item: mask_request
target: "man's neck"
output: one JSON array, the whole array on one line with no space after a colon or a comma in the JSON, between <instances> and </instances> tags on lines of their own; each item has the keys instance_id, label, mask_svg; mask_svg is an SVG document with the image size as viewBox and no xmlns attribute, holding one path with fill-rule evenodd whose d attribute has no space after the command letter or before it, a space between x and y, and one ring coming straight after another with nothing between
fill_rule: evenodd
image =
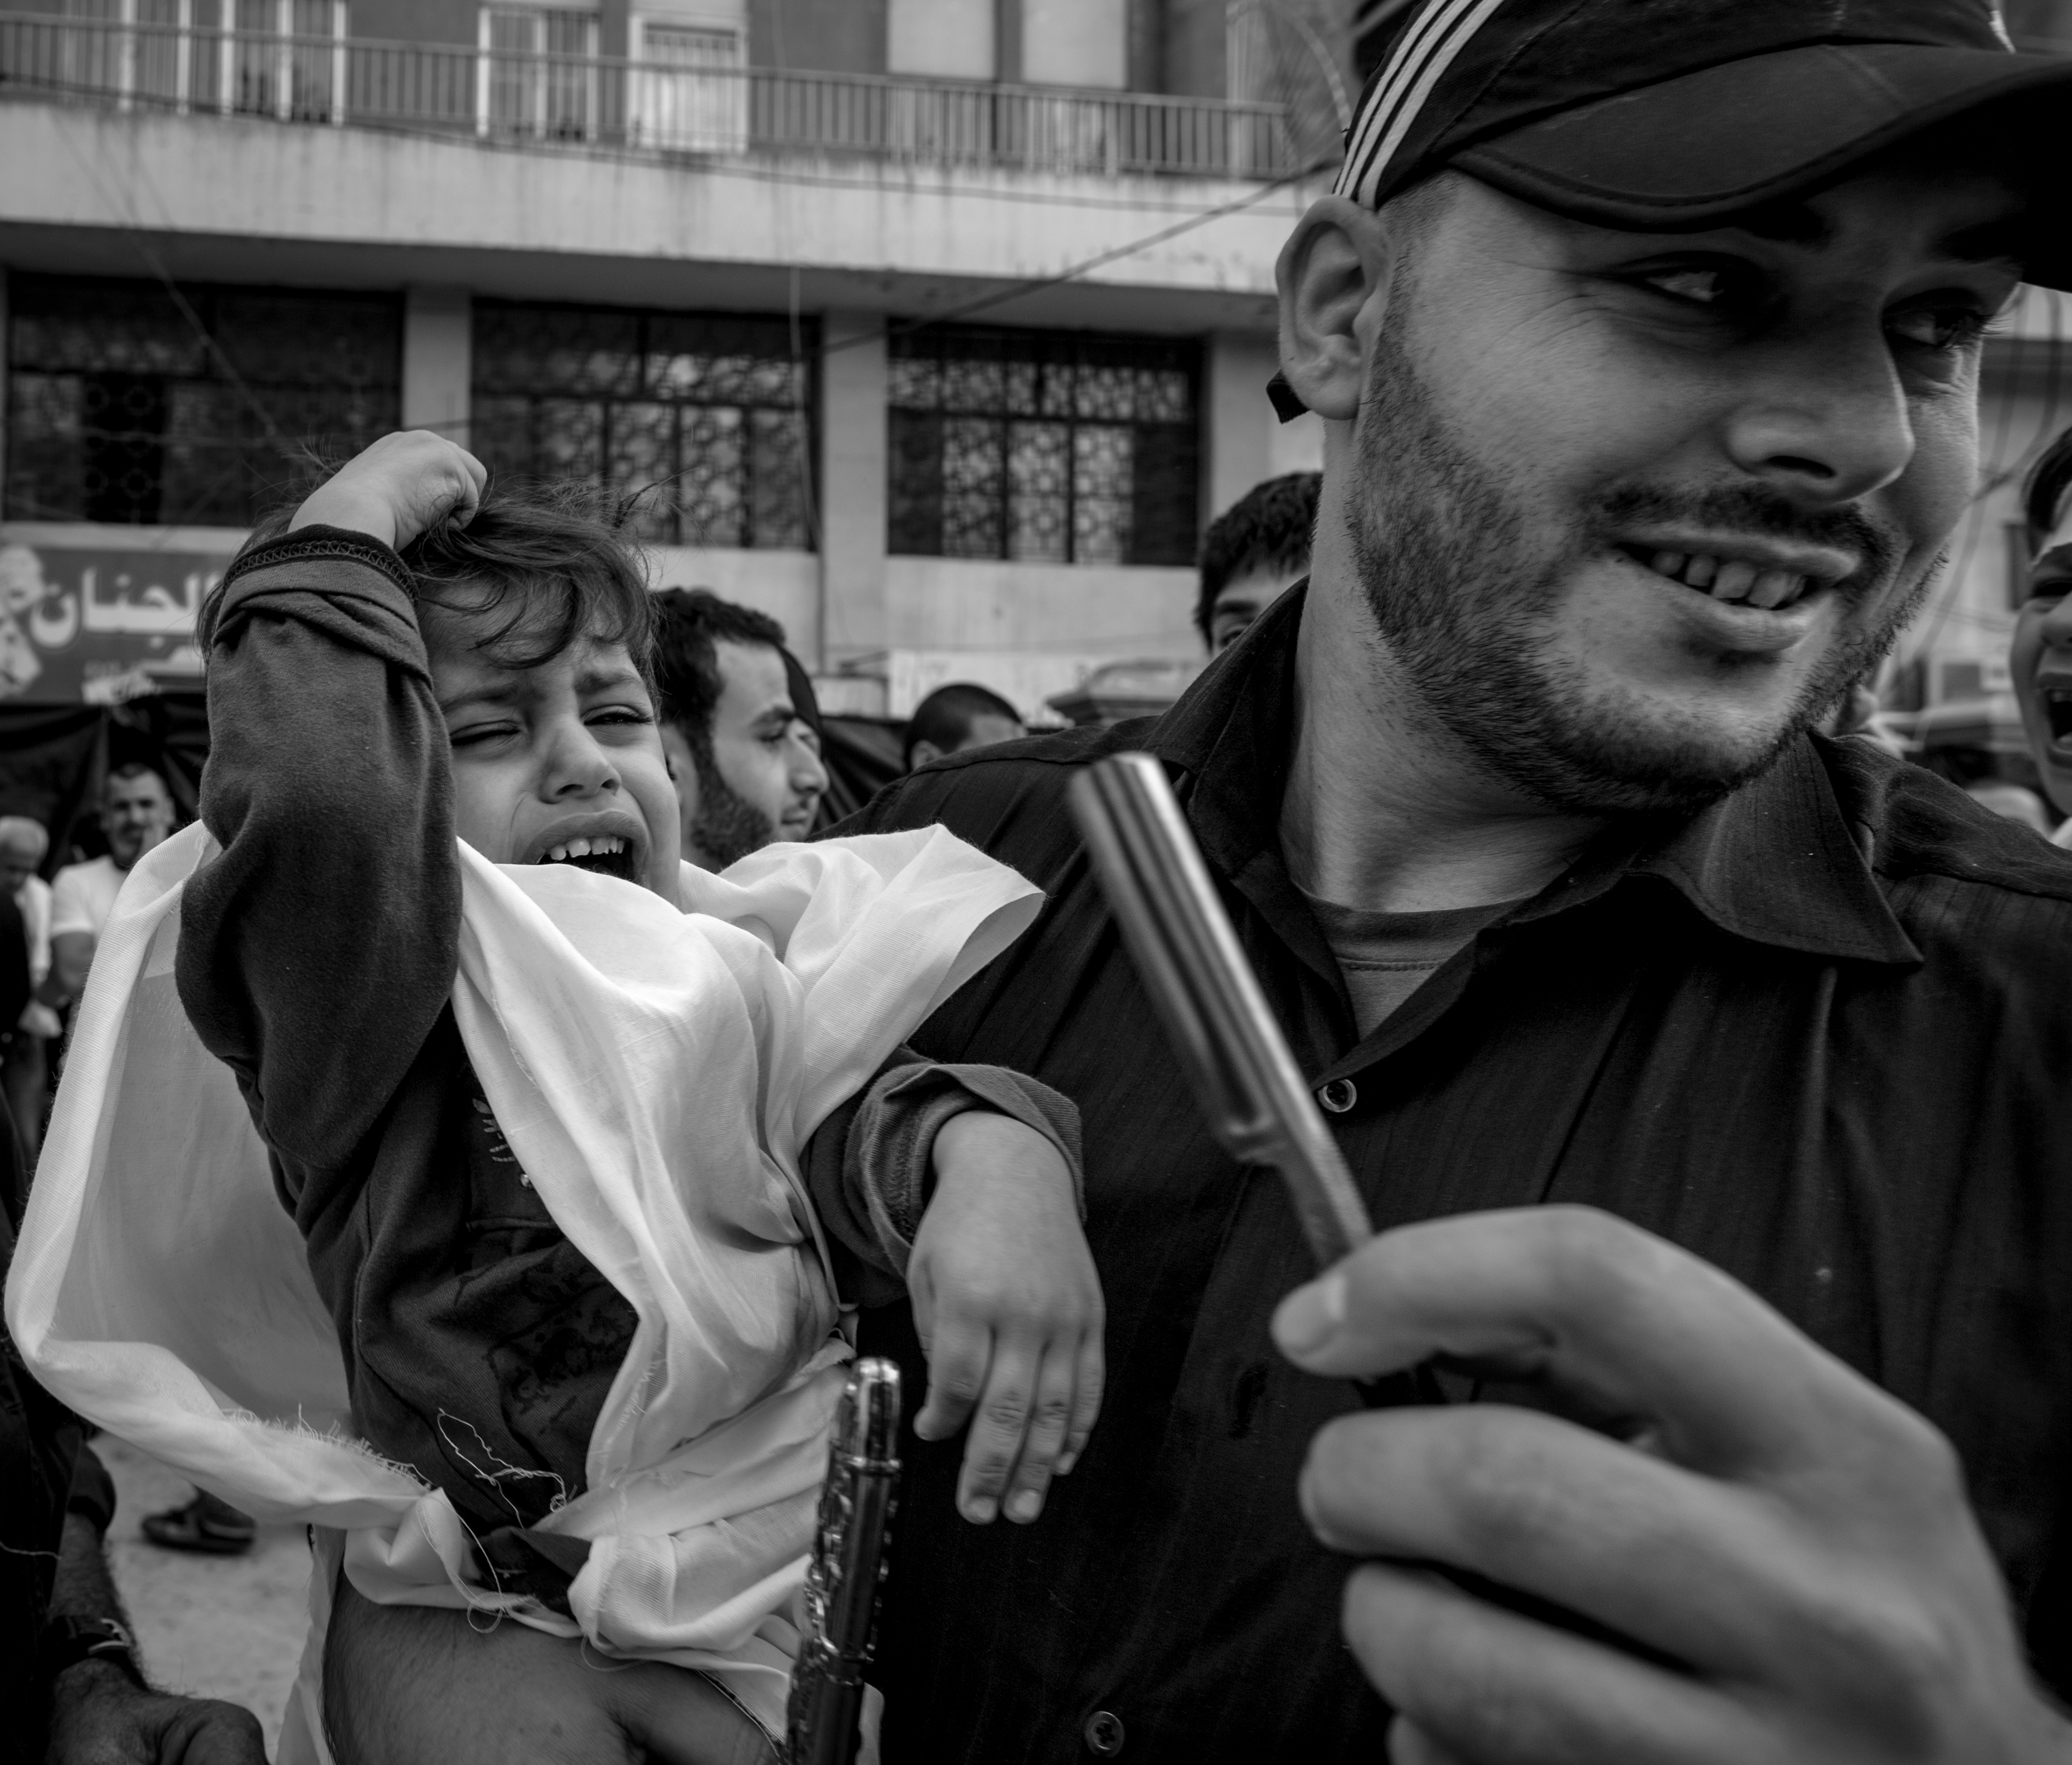
<instances>
[{"instance_id":1,"label":"man's neck","mask_svg":"<svg viewBox=\"0 0 2072 1765\"><path fill-rule=\"evenodd\" d=\"M1374 630L1348 568L1320 546L1319 572L1338 564L1330 582L1312 578L1297 639L1294 749L1279 823L1284 857L1293 880L1312 896L1371 912L1414 912L1466 908L1534 895L1564 871L1602 823L1549 810L1487 772L1429 714L1422 714L1393 655Z\"/></svg>"}]
</instances>

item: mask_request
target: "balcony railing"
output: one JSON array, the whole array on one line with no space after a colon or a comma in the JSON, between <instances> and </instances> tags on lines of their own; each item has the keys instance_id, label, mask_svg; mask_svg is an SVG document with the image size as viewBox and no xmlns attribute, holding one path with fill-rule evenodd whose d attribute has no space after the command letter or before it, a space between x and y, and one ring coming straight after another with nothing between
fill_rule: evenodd
<instances>
[{"instance_id":1,"label":"balcony railing","mask_svg":"<svg viewBox=\"0 0 2072 1765\"><path fill-rule=\"evenodd\" d=\"M695 66L487 48L159 26L0 13L0 96L36 96L133 109L265 117L288 123L380 129L510 142L589 145L650 156L803 154L1030 171L1268 178L1297 170L1298 161L1280 106L1143 94L1109 94L705 64Z\"/></svg>"}]
</instances>

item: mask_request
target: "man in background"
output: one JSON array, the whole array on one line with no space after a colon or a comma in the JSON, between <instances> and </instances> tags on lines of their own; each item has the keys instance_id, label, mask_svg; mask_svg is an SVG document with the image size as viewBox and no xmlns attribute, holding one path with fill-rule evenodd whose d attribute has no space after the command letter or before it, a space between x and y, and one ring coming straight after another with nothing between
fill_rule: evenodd
<instances>
[{"instance_id":1,"label":"man in background","mask_svg":"<svg viewBox=\"0 0 2072 1765\"><path fill-rule=\"evenodd\" d=\"M50 931L56 995L76 1000L84 987L96 945L127 875L137 861L173 831L176 811L163 778L147 766L134 761L111 770L103 786L99 819L109 851L103 856L60 869L53 880Z\"/></svg>"},{"instance_id":2,"label":"man in background","mask_svg":"<svg viewBox=\"0 0 2072 1765\"><path fill-rule=\"evenodd\" d=\"M902 739L906 769L910 772L944 757L1021 738L1027 733L1018 712L1005 699L981 685L955 682L936 689L921 701L909 720Z\"/></svg>"},{"instance_id":3,"label":"man in background","mask_svg":"<svg viewBox=\"0 0 2072 1765\"><path fill-rule=\"evenodd\" d=\"M705 589L671 589L657 595L656 683L662 703L662 738L679 794L684 858L716 872L774 841L808 838L828 781L816 732L798 700L787 664L783 627L766 614L726 601Z\"/></svg>"},{"instance_id":4,"label":"man in background","mask_svg":"<svg viewBox=\"0 0 2072 1765\"><path fill-rule=\"evenodd\" d=\"M37 873L48 851L48 835L41 824L27 816L0 816L0 894L12 902L21 917L31 995L22 1008L0 1054L0 1086L14 1118L27 1168L32 1168L39 1145L48 1077L47 1044L63 1030L54 1008L35 993L50 984L51 889Z\"/></svg>"},{"instance_id":5,"label":"man in background","mask_svg":"<svg viewBox=\"0 0 2072 1765\"><path fill-rule=\"evenodd\" d=\"M1211 523L1203 537L1199 562L1200 585L1195 622L1211 655L1222 653L1284 591L1309 573L1322 475L1316 472L1300 472L1275 478L1257 485Z\"/></svg>"}]
</instances>

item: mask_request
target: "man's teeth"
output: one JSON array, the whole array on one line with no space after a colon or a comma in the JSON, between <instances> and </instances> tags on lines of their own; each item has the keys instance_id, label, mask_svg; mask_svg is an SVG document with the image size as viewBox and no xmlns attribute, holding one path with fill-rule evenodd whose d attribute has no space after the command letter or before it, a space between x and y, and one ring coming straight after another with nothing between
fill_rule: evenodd
<instances>
[{"instance_id":1,"label":"man's teeth","mask_svg":"<svg viewBox=\"0 0 2072 1765\"><path fill-rule=\"evenodd\" d=\"M625 850L626 842L619 836L602 835L593 837L579 837L550 848L544 856L542 862L563 862L570 859L594 855L615 855Z\"/></svg>"},{"instance_id":2,"label":"man's teeth","mask_svg":"<svg viewBox=\"0 0 2072 1765\"><path fill-rule=\"evenodd\" d=\"M1809 586L1809 578L1801 573L1780 569L1766 569L1745 560L1722 558L1708 554L1686 554L1664 550L1655 552L1649 560L1650 566L1659 573L1729 602L1744 602L1762 609L1776 609L1797 600Z\"/></svg>"}]
</instances>

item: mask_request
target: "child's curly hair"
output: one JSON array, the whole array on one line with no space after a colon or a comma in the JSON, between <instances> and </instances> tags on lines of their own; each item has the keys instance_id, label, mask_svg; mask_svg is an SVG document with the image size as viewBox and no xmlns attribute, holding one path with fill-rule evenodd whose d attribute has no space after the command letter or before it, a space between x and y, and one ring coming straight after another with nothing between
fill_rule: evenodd
<instances>
[{"instance_id":1,"label":"child's curly hair","mask_svg":"<svg viewBox=\"0 0 2072 1765\"><path fill-rule=\"evenodd\" d=\"M485 626L468 634L469 644L508 667L533 667L567 649L582 636L623 646L652 686L656 624L643 560L626 529L631 506L590 485L567 482L514 485L491 481L473 518L464 525L450 519L438 522L401 550L420 603ZM259 520L239 556L282 537L311 486ZM220 586L203 613L202 631L211 631Z\"/></svg>"},{"instance_id":2,"label":"child's curly hair","mask_svg":"<svg viewBox=\"0 0 2072 1765\"><path fill-rule=\"evenodd\" d=\"M492 484L473 518L464 526L449 520L437 523L401 551L421 603L490 624L472 644L507 666L529 668L563 651L582 635L624 647L651 682L655 623L645 570L638 550L624 530L623 509L600 491L582 484L553 483L516 487Z\"/></svg>"}]
</instances>

